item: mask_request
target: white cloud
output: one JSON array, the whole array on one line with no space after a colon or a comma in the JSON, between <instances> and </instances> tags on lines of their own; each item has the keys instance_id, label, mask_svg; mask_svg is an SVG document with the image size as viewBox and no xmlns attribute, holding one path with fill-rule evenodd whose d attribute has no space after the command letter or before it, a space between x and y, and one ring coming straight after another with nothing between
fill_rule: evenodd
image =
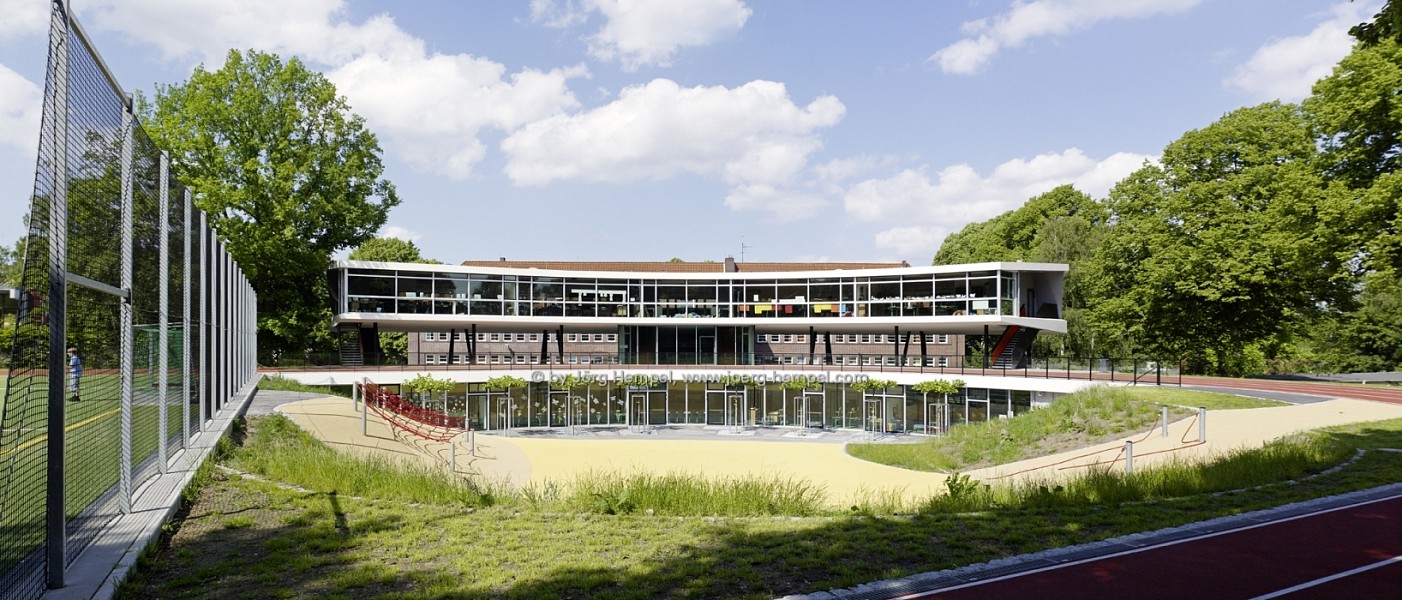
<instances>
[{"instance_id":1,"label":"white cloud","mask_svg":"<svg viewBox=\"0 0 1402 600\"><path fill-rule=\"evenodd\" d=\"M1331 7L1330 17L1307 34L1280 39L1260 47L1248 61L1237 67L1223 83L1229 88L1240 90L1261 101L1276 100L1295 102L1308 96L1314 83L1331 72L1334 66L1351 51L1355 40L1347 32L1353 25L1369 20L1381 7L1375 2L1344 2Z\"/></svg>"},{"instance_id":2,"label":"white cloud","mask_svg":"<svg viewBox=\"0 0 1402 600\"><path fill-rule=\"evenodd\" d=\"M377 234L377 237L388 238L394 238L409 242L418 242L423 236L419 233L415 232L403 227L391 225L384 225Z\"/></svg>"},{"instance_id":3,"label":"white cloud","mask_svg":"<svg viewBox=\"0 0 1402 600\"><path fill-rule=\"evenodd\" d=\"M506 172L517 185L540 185L561 180L617 182L666 178L685 173L716 177L735 185L789 183L805 167L809 155L821 146L816 130L835 125L843 116L846 108L834 97L823 95L802 108L791 101L783 84L757 80L732 89L720 86L683 88L668 79L656 79L644 85L625 88L614 102L579 114L553 116L526 125L501 142L508 159ZM752 190L738 195L735 204L751 206L762 196L778 197Z\"/></svg>"},{"instance_id":4,"label":"white cloud","mask_svg":"<svg viewBox=\"0 0 1402 600\"><path fill-rule=\"evenodd\" d=\"M38 35L47 33L50 20L49 2L44 2L32 0L0 0L0 34L0 40L4 40L33 35Z\"/></svg>"},{"instance_id":5,"label":"white cloud","mask_svg":"<svg viewBox=\"0 0 1402 600\"><path fill-rule=\"evenodd\" d=\"M897 255L904 257L913 264L924 264L928 259L910 261L910 257L922 257L933 256L942 240L949 232L939 227L910 226L908 227L895 227L878 233L875 238L876 247L888 250Z\"/></svg>"},{"instance_id":6,"label":"white cloud","mask_svg":"<svg viewBox=\"0 0 1402 600\"><path fill-rule=\"evenodd\" d=\"M0 63L0 144L10 144L32 154L37 147L42 109L42 92L39 86L4 65Z\"/></svg>"},{"instance_id":7,"label":"white cloud","mask_svg":"<svg viewBox=\"0 0 1402 600\"><path fill-rule=\"evenodd\" d=\"M461 179L471 174L473 166L485 157L485 147L477 137L484 128L510 132L527 123L579 106L567 85L568 79L585 74L581 68L561 69L544 72L528 69L509 75L502 64L469 55L411 54L398 55L365 54L331 72L328 76L351 102L355 111L365 117L375 131L388 138L386 146L421 168Z\"/></svg>"},{"instance_id":8,"label":"white cloud","mask_svg":"<svg viewBox=\"0 0 1402 600\"><path fill-rule=\"evenodd\" d=\"M1185 10L1199 4L1202 0L1035 0L1028 2L1014 1L1009 10L990 19L981 19L964 23L961 30L967 37L941 49L928 59L937 63L945 73L966 75L977 73L1003 48L1015 48L1032 39L1048 36L1061 36L1085 29L1101 21L1116 19L1138 19Z\"/></svg>"},{"instance_id":9,"label":"white cloud","mask_svg":"<svg viewBox=\"0 0 1402 600\"><path fill-rule=\"evenodd\" d=\"M1154 157L1120 152L1102 160L1091 159L1078 149L1072 148L1063 152L1039 155L1030 159L1014 159L997 166L988 176L982 176L966 164L948 166L932 176L925 169L907 169L889 178L864 180L850 187L844 199L846 213L859 219L893 224L891 228L876 234L876 245L908 255L933 254L945 234L973 221L982 221L1022 205L1030 198L1063 184L1072 184L1079 190L1096 197L1104 197L1112 185Z\"/></svg>"},{"instance_id":10,"label":"white cloud","mask_svg":"<svg viewBox=\"0 0 1402 600\"><path fill-rule=\"evenodd\" d=\"M424 41L402 30L389 15L377 15L357 24L346 20L344 0L210 0L191 2L171 0L99 0L91 10L95 26L156 46L168 60L202 60L212 69L220 67L229 48L252 49L296 56L331 68L326 75L381 139L387 152L400 156L418 168L460 178L468 177L487 152L479 137L484 130L511 131L525 123L579 106L567 84L568 79L588 75L581 67L543 71L528 69L508 74L504 64L466 54L444 54L427 51Z\"/></svg>"},{"instance_id":11,"label":"white cloud","mask_svg":"<svg viewBox=\"0 0 1402 600\"><path fill-rule=\"evenodd\" d=\"M587 37L590 54L601 61L618 60L625 70L632 71L642 66L670 66L675 55L681 48L707 45L742 28L752 12L741 0L669 0L665 2L636 0L593 0L557 2L550 0L531 0L531 20L560 28L576 26L586 21L590 13L596 12L603 16L605 23L597 32Z\"/></svg>"}]
</instances>

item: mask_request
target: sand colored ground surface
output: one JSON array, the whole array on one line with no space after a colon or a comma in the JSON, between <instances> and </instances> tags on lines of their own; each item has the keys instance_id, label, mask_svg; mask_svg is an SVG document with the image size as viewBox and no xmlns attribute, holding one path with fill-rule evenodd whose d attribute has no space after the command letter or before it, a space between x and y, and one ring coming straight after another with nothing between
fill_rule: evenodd
<instances>
[{"instance_id":1,"label":"sand colored ground surface","mask_svg":"<svg viewBox=\"0 0 1402 600\"><path fill-rule=\"evenodd\" d=\"M457 469L496 482L506 482L514 486L548 481L565 482L588 470L630 472L639 470L656 473L683 472L718 477L754 475L786 475L824 486L833 505L845 505L865 492L898 489L909 499L918 500L943 490L945 475L911 471L856 459L846 454L842 445L830 443L783 443L740 440L718 436L713 440L626 439L530 439L478 434L473 437L474 452L470 454L467 441L460 436L455 444ZM1355 400L1332 400L1319 403L1255 409L1211 411L1207 417L1207 443L1198 443L1198 420L1191 418L1172 423L1165 438L1158 429L1133 435L1136 470L1171 457L1200 458L1244 447L1252 447L1298 431L1329 426L1402 417L1402 406ZM325 398L285 404L279 410L330 446L357 453L373 453L447 467L449 445L424 441L395 430L371 411L364 423L366 433L362 436L362 418L348 398ZM1008 481L1020 478L1048 478L1073 475L1095 465L1123 470L1124 439L1089 448L971 472L972 476L988 481Z\"/></svg>"}]
</instances>

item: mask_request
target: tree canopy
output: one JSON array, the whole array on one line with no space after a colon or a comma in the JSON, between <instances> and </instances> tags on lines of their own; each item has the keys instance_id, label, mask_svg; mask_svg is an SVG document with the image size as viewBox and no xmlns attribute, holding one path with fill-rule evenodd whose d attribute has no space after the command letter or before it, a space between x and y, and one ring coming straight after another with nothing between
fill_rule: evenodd
<instances>
[{"instance_id":1,"label":"tree canopy","mask_svg":"<svg viewBox=\"0 0 1402 600\"><path fill-rule=\"evenodd\" d=\"M373 237L399 199L392 184L383 178L379 142L326 78L294 58L285 62L272 53L232 50L221 68L213 72L199 66L185 84L157 86L154 102L138 102L147 133L171 155L173 172L195 192L195 202L207 215L259 295L260 347L300 350L324 344L329 308L325 286L314 284L323 280L328 261L335 252L362 244Z\"/></svg>"},{"instance_id":2,"label":"tree canopy","mask_svg":"<svg viewBox=\"0 0 1402 600\"><path fill-rule=\"evenodd\" d=\"M350 260L392 262L432 264L443 264L437 260L423 257L417 245L410 241L389 237L377 237L366 241L350 252L348 256Z\"/></svg>"}]
</instances>

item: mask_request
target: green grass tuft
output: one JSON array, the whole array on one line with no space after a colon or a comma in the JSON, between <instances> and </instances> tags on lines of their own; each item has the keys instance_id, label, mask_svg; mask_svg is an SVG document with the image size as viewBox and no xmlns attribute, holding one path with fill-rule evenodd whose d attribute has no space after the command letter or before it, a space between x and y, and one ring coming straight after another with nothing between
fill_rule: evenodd
<instances>
[{"instance_id":1,"label":"green grass tuft","mask_svg":"<svg viewBox=\"0 0 1402 600\"><path fill-rule=\"evenodd\" d=\"M418 463L403 463L379 457L359 457L340 453L318 441L281 414L260 418L250 434L249 442L232 453L227 461L231 466L279 481L318 491L405 501L473 506L487 506L494 502L492 493L468 481L447 473L445 469L434 469Z\"/></svg>"}]
</instances>

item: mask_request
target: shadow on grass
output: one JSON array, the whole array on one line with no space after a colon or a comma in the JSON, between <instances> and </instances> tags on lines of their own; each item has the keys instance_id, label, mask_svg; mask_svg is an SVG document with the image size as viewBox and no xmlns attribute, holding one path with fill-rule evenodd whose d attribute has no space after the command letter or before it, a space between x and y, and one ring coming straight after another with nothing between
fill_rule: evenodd
<instances>
[{"instance_id":1,"label":"shadow on grass","mask_svg":"<svg viewBox=\"0 0 1402 600\"><path fill-rule=\"evenodd\" d=\"M1368 452L1357 462L1341 470L1295 483L1154 502L992 510L976 513L883 517L855 514L799 520L780 518L692 518L555 514L513 506L474 510L350 498L331 493L288 492L265 483L228 479L210 484L159 550L143 559L131 582L120 590L119 598L335 597L458 598L656 598L660 597L759 598L811 592L976 563L1032 551L1087 542L1401 481L1402 466L1391 453ZM1366 449L1402 447L1402 420L1382 428L1354 426L1328 434L1337 443ZM247 506L261 514L253 520L236 519Z\"/></svg>"}]
</instances>

